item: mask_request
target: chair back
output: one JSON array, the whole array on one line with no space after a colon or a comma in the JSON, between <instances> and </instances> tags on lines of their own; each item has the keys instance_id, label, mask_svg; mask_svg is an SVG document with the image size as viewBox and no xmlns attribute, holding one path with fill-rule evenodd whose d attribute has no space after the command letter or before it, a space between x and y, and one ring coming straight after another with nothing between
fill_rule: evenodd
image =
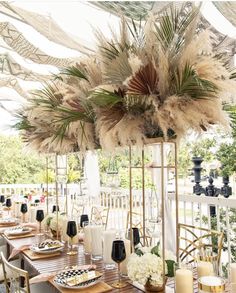
<instances>
[{"instance_id":1,"label":"chair back","mask_svg":"<svg viewBox=\"0 0 236 293\"><path fill-rule=\"evenodd\" d=\"M3 268L4 281L7 293L11 293L12 292L17 293L21 293L25 292L26 293L30 293L29 276L28 272L12 265L12 264L7 261L3 253L4 252L1 252L2 270ZM21 286L21 278L25 279L24 280L25 287L23 289Z\"/></svg>"},{"instance_id":2,"label":"chair back","mask_svg":"<svg viewBox=\"0 0 236 293\"><path fill-rule=\"evenodd\" d=\"M104 226L105 230L107 228L109 213L109 208L105 208L98 206L93 206L91 210L91 213L90 220L95 222Z\"/></svg>"},{"instance_id":3,"label":"chair back","mask_svg":"<svg viewBox=\"0 0 236 293\"><path fill-rule=\"evenodd\" d=\"M74 203L72 207L72 216L76 218L80 218L81 215L84 214L84 206L78 205Z\"/></svg>"},{"instance_id":4,"label":"chair back","mask_svg":"<svg viewBox=\"0 0 236 293\"><path fill-rule=\"evenodd\" d=\"M197 259L203 257L202 261L203 260L211 259L209 258L209 251L212 257L214 253L216 260L219 267L220 263L221 255L223 244L223 233L215 230L210 230L205 228L197 227L190 225L182 224L178 224L178 256L180 261L188 262L189 263L193 262Z\"/></svg>"}]
</instances>

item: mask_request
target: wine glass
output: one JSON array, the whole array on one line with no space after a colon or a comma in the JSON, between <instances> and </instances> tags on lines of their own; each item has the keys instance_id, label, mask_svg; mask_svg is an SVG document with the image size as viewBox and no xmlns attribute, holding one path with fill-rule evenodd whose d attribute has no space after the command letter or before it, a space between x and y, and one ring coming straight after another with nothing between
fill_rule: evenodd
<instances>
[{"instance_id":1,"label":"wine glass","mask_svg":"<svg viewBox=\"0 0 236 293\"><path fill-rule=\"evenodd\" d=\"M5 204L8 209L8 216L10 213L10 209L12 205L11 199L9 197L8 199L7 197L6 202Z\"/></svg>"},{"instance_id":2,"label":"wine glass","mask_svg":"<svg viewBox=\"0 0 236 293\"><path fill-rule=\"evenodd\" d=\"M41 222L43 221L44 217L44 211L42 210L37 210L36 215L36 219L39 223L39 231L38 235L43 235L42 231L41 230Z\"/></svg>"},{"instance_id":3,"label":"wine glass","mask_svg":"<svg viewBox=\"0 0 236 293\"><path fill-rule=\"evenodd\" d=\"M112 286L115 288L122 288L126 286L127 284L126 282L122 282L121 280L120 271L120 263L125 260L126 256L126 254L124 242L123 240L114 240L112 246L112 251L111 256L113 261L115 261L118 265L118 278L119 276L118 282L113 283Z\"/></svg>"},{"instance_id":4,"label":"wine glass","mask_svg":"<svg viewBox=\"0 0 236 293\"><path fill-rule=\"evenodd\" d=\"M133 231L132 236L132 240L134 247L140 243L140 238L139 229L137 227L133 227L132 230ZM131 240L130 233L130 229L128 229L127 235L127 239Z\"/></svg>"},{"instance_id":5,"label":"wine glass","mask_svg":"<svg viewBox=\"0 0 236 293\"><path fill-rule=\"evenodd\" d=\"M0 197L1 208L3 208L3 204L5 201L5 197L6 196L2 195Z\"/></svg>"},{"instance_id":6,"label":"wine glass","mask_svg":"<svg viewBox=\"0 0 236 293\"><path fill-rule=\"evenodd\" d=\"M89 218L87 214L82 214L80 218L80 227L83 228L87 223L88 225L89 219Z\"/></svg>"},{"instance_id":7,"label":"wine glass","mask_svg":"<svg viewBox=\"0 0 236 293\"><path fill-rule=\"evenodd\" d=\"M59 212L59 206L57 205L53 205L52 209L52 213Z\"/></svg>"},{"instance_id":8,"label":"wine glass","mask_svg":"<svg viewBox=\"0 0 236 293\"><path fill-rule=\"evenodd\" d=\"M75 221L68 221L67 226L67 234L71 239L71 250L68 252L66 253L69 255L73 255L77 254L77 251L74 250L74 252L72 248L73 248L73 242L72 244L73 237L77 235L77 226Z\"/></svg>"},{"instance_id":9,"label":"wine glass","mask_svg":"<svg viewBox=\"0 0 236 293\"><path fill-rule=\"evenodd\" d=\"M25 221L25 214L26 214L28 210L27 205L26 203L22 203L21 206L21 210L20 210L23 215L23 224Z\"/></svg>"}]
</instances>

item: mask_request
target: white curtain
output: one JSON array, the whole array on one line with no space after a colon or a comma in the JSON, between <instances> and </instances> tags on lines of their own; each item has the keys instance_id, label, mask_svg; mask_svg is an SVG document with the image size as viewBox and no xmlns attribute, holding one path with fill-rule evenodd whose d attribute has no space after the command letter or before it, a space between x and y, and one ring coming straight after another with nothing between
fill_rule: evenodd
<instances>
[{"instance_id":1,"label":"white curtain","mask_svg":"<svg viewBox=\"0 0 236 293\"><path fill-rule=\"evenodd\" d=\"M85 176L87 179L87 184L88 192L90 196L99 198L100 192L100 177L99 170L98 157L96 153L97 152L87 151L85 157L84 169L85 171Z\"/></svg>"}]
</instances>

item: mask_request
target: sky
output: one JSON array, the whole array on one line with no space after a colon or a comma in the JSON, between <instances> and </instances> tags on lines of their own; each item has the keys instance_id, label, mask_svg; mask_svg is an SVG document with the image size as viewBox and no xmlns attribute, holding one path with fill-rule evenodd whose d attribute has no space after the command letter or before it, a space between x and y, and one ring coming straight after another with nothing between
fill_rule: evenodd
<instances>
[{"instance_id":1,"label":"sky","mask_svg":"<svg viewBox=\"0 0 236 293\"><path fill-rule=\"evenodd\" d=\"M96 46L94 34L94 28L99 29L107 36L111 35L109 26L116 30L119 26L119 18L111 14L93 6L86 1L75 1L69 0L65 1L53 0L34 0L28 1L22 0L20 1L12 1L11 3L25 9L43 14L52 18L67 32L74 36L87 46L92 47ZM74 57L80 57L81 53L51 42L32 28L25 24L0 14L1 21L9 21L19 29L27 39L49 55L62 58ZM236 37L236 28L231 25L218 11L210 1L205 1L201 9L203 14L219 31L232 37ZM57 72L56 68L52 66L40 65L34 63L21 57L16 53L9 51L2 47L3 42L0 38L0 53L4 53L8 52L21 64L33 71L44 74ZM13 98L15 102L4 102L4 106L11 108L13 111L22 105L22 98L12 90L7 88L0 88L0 99L6 99ZM11 115L0 108L0 132L8 133L12 133L8 125L13 123ZM37 83L29 82L25 82L18 80L23 88L29 90L39 86Z\"/></svg>"}]
</instances>

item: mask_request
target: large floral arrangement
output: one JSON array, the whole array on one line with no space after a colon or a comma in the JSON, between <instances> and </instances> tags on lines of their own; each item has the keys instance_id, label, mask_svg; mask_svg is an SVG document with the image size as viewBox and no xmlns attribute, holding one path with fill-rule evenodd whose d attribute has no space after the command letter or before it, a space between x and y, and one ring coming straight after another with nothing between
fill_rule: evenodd
<instances>
[{"instance_id":1,"label":"large floral arrangement","mask_svg":"<svg viewBox=\"0 0 236 293\"><path fill-rule=\"evenodd\" d=\"M66 217L65 213L58 213L58 217L56 213L52 213L52 214L47 215L42 222L43 227L51 229L51 231L53 231L58 232L61 236L62 231L64 226L67 221L67 217Z\"/></svg>"},{"instance_id":2,"label":"large floral arrangement","mask_svg":"<svg viewBox=\"0 0 236 293\"><path fill-rule=\"evenodd\" d=\"M152 248L148 247L138 248L130 257L127 266L128 276L132 281L136 281L144 286L148 282L153 286L163 286L163 261L159 245ZM166 276L173 277L174 275L174 266L176 259L174 255L169 251L165 251L165 262L166 266L165 268Z\"/></svg>"},{"instance_id":3,"label":"large floral arrangement","mask_svg":"<svg viewBox=\"0 0 236 293\"><path fill-rule=\"evenodd\" d=\"M200 8L183 1L182 7L169 6L160 14L150 17L145 24L122 19L119 33L113 31L111 39L106 39L101 31L96 33L98 44L96 54L78 62L71 67L62 69L55 82L51 84L47 84L43 90L37 91L27 105L19 114L19 123L15 126L22 131L22 135L26 143L42 152L64 153L101 147L112 151L116 147L136 144L141 146L151 138L161 137L165 140L181 138L191 129L201 132L216 124L228 126L228 118L223 110L222 103L231 101L234 96L236 87L234 79L236 75L231 64L233 56L211 31L203 28L200 21Z\"/></svg>"}]
</instances>

